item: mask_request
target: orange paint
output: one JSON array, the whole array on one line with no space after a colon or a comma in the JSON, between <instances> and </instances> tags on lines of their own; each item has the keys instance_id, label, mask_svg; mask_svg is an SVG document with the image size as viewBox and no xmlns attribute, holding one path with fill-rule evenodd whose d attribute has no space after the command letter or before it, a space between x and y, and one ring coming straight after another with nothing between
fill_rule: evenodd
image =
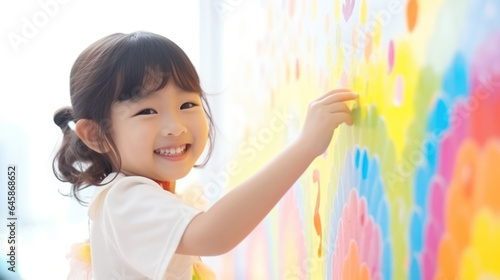
<instances>
[{"instance_id":1,"label":"orange paint","mask_svg":"<svg viewBox=\"0 0 500 280\"><path fill-rule=\"evenodd\" d=\"M500 163L500 146L496 140L492 140L486 144L483 151L474 139L470 139L465 140L459 150L452 179L447 194L447 199L445 207L446 231L443 236L439 245L438 251L436 275L436 279L456 279L460 267L460 263L462 255L471 241L471 230L474 217L481 209L487 209L496 214L500 213L500 191L498 188L500 181L497 170Z\"/></svg>"},{"instance_id":2,"label":"orange paint","mask_svg":"<svg viewBox=\"0 0 500 280\"><path fill-rule=\"evenodd\" d=\"M366 32L365 43L365 58L366 62L369 62L372 52L372 36L371 32Z\"/></svg>"},{"instance_id":3,"label":"orange paint","mask_svg":"<svg viewBox=\"0 0 500 280\"><path fill-rule=\"evenodd\" d=\"M366 264L361 262L359 256L357 245L354 241L350 241L348 255L346 256L345 261L342 268L341 280L367 280L371 279L370 272Z\"/></svg>"},{"instance_id":4,"label":"orange paint","mask_svg":"<svg viewBox=\"0 0 500 280\"><path fill-rule=\"evenodd\" d=\"M412 32L415 27L417 21L418 11L418 4L417 0L409 0L407 7L407 24L410 32Z\"/></svg>"},{"instance_id":5,"label":"orange paint","mask_svg":"<svg viewBox=\"0 0 500 280\"><path fill-rule=\"evenodd\" d=\"M316 232L319 236L320 237L320 241L318 251L318 257L321 257L322 253L322 231L321 218L319 213L320 197L320 178L319 171L320 170L316 169L313 172L313 181L314 183L318 183L318 190L316 203L314 215L314 224Z\"/></svg>"}]
</instances>

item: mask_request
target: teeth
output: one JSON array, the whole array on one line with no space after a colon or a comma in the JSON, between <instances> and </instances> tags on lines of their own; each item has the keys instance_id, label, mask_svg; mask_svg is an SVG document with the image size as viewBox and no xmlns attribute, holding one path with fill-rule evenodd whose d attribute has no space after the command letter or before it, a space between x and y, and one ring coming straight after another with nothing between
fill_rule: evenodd
<instances>
[{"instance_id":1,"label":"teeth","mask_svg":"<svg viewBox=\"0 0 500 280\"><path fill-rule=\"evenodd\" d=\"M154 152L158 154L170 156L174 156L182 154L186 149L186 145L182 145L176 148L158 149L154 151Z\"/></svg>"}]
</instances>

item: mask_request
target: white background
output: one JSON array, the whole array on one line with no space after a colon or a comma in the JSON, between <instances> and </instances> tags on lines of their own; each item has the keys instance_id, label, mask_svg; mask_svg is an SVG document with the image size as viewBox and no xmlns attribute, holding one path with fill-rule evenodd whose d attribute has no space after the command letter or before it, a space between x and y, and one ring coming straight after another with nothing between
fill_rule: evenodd
<instances>
[{"instance_id":1,"label":"white background","mask_svg":"<svg viewBox=\"0 0 500 280\"><path fill-rule=\"evenodd\" d=\"M0 278L16 279L6 270L7 228L7 216L6 181L7 165L16 164L18 169L17 182L17 261L16 268L23 279L65 279L68 269L68 263L65 256L71 245L88 237L86 208L80 206L73 200L62 195L57 191L68 192L68 186L59 182L53 175L51 163L62 134L60 130L52 121L54 112L61 107L69 105L69 73L74 60L88 45L104 36L118 32L126 33L141 30L151 31L165 36L177 43L188 55L196 67L200 69L200 45L210 45L206 35L204 43L200 44L200 13L198 1L164 1L143 0L139 1L51 0L34 1L1 1L0 6L1 50L0 57L0 183L0 227L1 247Z\"/></svg>"}]
</instances>

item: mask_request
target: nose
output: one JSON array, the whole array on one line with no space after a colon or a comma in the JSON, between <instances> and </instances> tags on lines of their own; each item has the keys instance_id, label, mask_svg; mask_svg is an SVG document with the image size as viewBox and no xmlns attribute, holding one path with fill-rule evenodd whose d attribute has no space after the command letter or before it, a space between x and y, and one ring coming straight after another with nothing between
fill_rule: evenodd
<instances>
[{"instance_id":1,"label":"nose","mask_svg":"<svg viewBox=\"0 0 500 280\"><path fill-rule=\"evenodd\" d=\"M168 114L163 118L162 123L161 134L164 136L178 136L187 132L187 128L182 121L180 117L175 114Z\"/></svg>"}]
</instances>

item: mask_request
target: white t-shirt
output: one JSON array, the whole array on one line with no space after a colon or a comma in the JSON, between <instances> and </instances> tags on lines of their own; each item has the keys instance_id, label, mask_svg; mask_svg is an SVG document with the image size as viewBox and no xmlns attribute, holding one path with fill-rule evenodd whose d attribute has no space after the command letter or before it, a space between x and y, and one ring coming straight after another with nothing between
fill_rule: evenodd
<instances>
[{"instance_id":1,"label":"white t-shirt","mask_svg":"<svg viewBox=\"0 0 500 280\"><path fill-rule=\"evenodd\" d=\"M175 251L188 224L201 211L190 206L175 195L163 189L159 184L152 180L144 177L112 173L105 178L104 182L109 182L117 175L113 181L103 186L97 187L89 206L88 214L91 220L90 238L93 272L95 280L133 280L146 279L161 280L180 279L192 280L192 263L200 259L198 257L175 254Z\"/></svg>"}]
</instances>

